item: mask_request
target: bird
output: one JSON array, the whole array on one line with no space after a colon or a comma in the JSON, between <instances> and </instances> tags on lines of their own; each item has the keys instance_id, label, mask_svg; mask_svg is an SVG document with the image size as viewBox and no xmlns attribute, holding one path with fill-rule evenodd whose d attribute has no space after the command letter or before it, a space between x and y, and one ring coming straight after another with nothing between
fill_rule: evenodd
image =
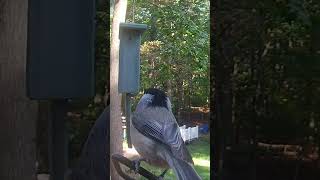
<instances>
[{"instance_id":1,"label":"bird","mask_svg":"<svg viewBox=\"0 0 320 180\"><path fill-rule=\"evenodd\" d=\"M161 180L170 167L174 172L178 180L202 180L194 168L194 163L190 154L182 138L178 124L172 112L172 105L168 96L162 90L155 88L148 88L138 103L130 121L130 133L132 144L141 157L135 160L134 160L136 171L139 167L142 160L153 166L165 169L161 175L157 176Z\"/></svg>"}]
</instances>

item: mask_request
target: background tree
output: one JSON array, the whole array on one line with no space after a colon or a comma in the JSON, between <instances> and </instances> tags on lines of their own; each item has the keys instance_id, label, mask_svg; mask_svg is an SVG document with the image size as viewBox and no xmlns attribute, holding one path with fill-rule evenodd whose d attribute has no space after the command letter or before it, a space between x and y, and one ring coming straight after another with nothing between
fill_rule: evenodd
<instances>
[{"instance_id":1,"label":"background tree","mask_svg":"<svg viewBox=\"0 0 320 180\"><path fill-rule=\"evenodd\" d=\"M319 73L319 48L318 44L319 24L319 14L320 10L318 2L297 0L281 1L254 1L246 0L236 5L228 1L216 1L214 9L217 14L213 14L212 24L217 28L212 32L217 35L213 42L218 45L213 47L214 57L212 71L212 79L214 79L215 87L212 91L216 102L214 106L216 116L214 122L219 123L219 111L221 114L226 100L229 104L228 118L220 119L229 122L228 128L224 129L230 136L231 140L226 140L217 136L225 137L223 133L218 130L220 126L216 125L217 138L217 146L227 142L231 142L233 152L238 151L240 147L247 146L244 151L251 152L251 163L254 168L250 171L253 178L259 179L264 178L274 179L279 177L270 177L267 173L258 175L254 174L260 170L261 174L265 162L257 162L260 153L258 142L274 144L294 144L302 146L302 151L306 151L308 146L314 147L319 143L316 139L318 132L316 125L319 119L317 106L320 100L313 94L318 91L320 85L318 81ZM217 87L225 85L229 84L226 92L232 90L231 97L225 97L218 103L221 92ZM224 58L218 55L225 51L229 52L226 57L231 57L228 65L215 69ZM224 73L231 77L231 85L227 81L219 81ZM314 177L315 172L300 175L300 178ZM236 155L232 154L229 159L237 162ZM225 40L223 35L230 32ZM275 163L274 170L279 166ZM285 168L291 169L287 164ZM273 172L272 167L269 172ZM232 117L230 122L230 113ZM231 23L226 20L230 19Z\"/></svg>"},{"instance_id":2,"label":"background tree","mask_svg":"<svg viewBox=\"0 0 320 180\"><path fill-rule=\"evenodd\" d=\"M132 9L134 8L135 22L147 24L150 29L143 34L141 52L141 86L142 90L149 87L157 87L165 90L172 99L175 113L178 121L181 122L185 120L180 114L184 111L189 111L193 105L199 107L208 106L209 98L209 32L209 1L192 1L188 0L184 1L138 1L128 1L128 21L132 21ZM135 98L139 99L141 94Z\"/></svg>"}]
</instances>

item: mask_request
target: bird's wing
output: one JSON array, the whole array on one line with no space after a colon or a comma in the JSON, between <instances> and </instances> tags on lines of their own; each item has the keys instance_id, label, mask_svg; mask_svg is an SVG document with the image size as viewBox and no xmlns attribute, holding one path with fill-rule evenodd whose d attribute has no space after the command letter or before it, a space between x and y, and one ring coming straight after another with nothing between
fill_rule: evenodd
<instances>
[{"instance_id":1,"label":"bird's wing","mask_svg":"<svg viewBox=\"0 0 320 180\"><path fill-rule=\"evenodd\" d=\"M134 114L132 117L132 125L142 134L157 142L162 144L169 150L173 153L174 157L178 158L193 164L192 158L186 147L186 146L181 136L179 127L172 113L167 110L168 109L162 108L148 108L148 109Z\"/></svg>"}]
</instances>

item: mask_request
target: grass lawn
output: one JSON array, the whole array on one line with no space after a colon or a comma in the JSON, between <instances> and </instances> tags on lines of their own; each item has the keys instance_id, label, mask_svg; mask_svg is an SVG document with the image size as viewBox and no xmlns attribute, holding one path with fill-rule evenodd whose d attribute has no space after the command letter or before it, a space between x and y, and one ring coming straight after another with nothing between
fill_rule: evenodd
<instances>
[{"instance_id":1,"label":"grass lawn","mask_svg":"<svg viewBox=\"0 0 320 180\"><path fill-rule=\"evenodd\" d=\"M209 135L201 137L199 139L193 140L189 145L188 143L187 147L193 158L194 164L195 164L195 168L197 172L203 180L209 180L210 178L210 140ZM151 166L144 162L143 161L140 165L157 176L161 174L163 170ZM170 169L166 174L164 178L166 180L172 180L176 179L174 174L172 170ZM141 177L140 180L145 180L145 178Z\"/></svg>"}]
</instances>

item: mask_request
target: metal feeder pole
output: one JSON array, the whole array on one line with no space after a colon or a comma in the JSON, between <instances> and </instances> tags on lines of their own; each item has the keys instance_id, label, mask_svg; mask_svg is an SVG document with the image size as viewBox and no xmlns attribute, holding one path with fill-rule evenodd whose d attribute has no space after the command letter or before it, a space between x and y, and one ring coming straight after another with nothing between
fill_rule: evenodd
<instances>
[{"instance_id":1,"label":"metal feeder pole","mask_svg":"<svg viewBox=\"0 0 320 180\"><path fill-rule=\"evenodd\" d=\"M49 148L49 155L50 175L50 180L64 180L65 178L68 166L68 143L67 134L66 121L65 119L67 103L66 100L53 100L50 105L50 109L51 109L50 113L49 122L49 144L48 142Z\"/></svg>"},{"instance_id":2,"label":"metal feeder pole","mask_svg":"<svg viewBox=\"0 0 320 180\"><path fill-rule=\"evenodd\" d=\"M130 93L126 93L125 96L126 96L125 99L126 103L125 101L126 118L126 128L127 126L126 131L127 139L128 147L131 148L132 148L132 145L130 133L130 129L131 115L131 95Z\"/></svg>"}]
</instances>

